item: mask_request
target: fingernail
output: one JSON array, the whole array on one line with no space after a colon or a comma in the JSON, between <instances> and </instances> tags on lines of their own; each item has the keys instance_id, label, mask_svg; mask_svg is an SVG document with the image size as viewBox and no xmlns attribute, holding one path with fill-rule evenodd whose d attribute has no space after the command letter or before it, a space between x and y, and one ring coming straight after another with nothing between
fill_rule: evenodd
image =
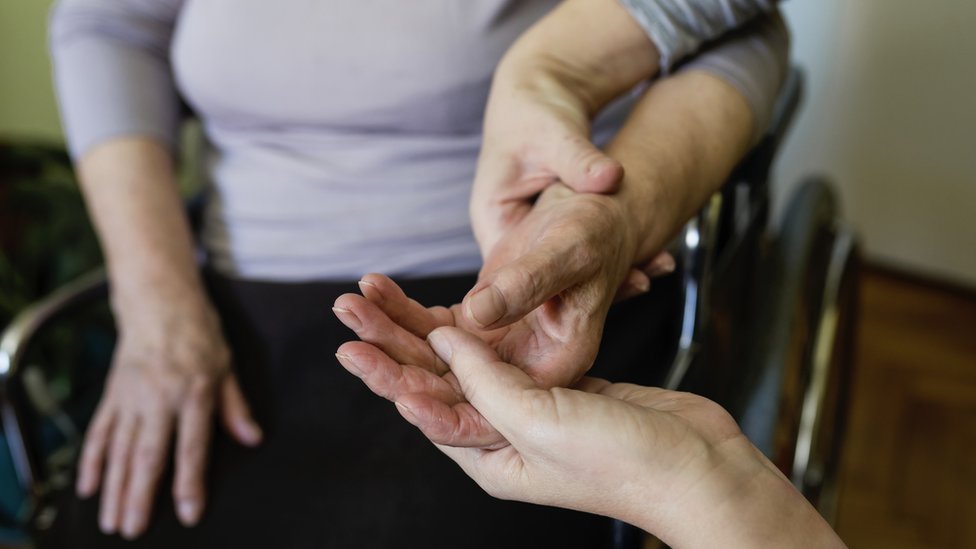
<instances>
[{"instance_id":1,"label":"fingernail","mask_svg":"<svg viewBox=\"0 0 976 549\"><path fill-rule=\"evenodd\" d=\"M446 337L445 338L437 329L428 334L427 341L440 359L449 364L452 362L453 353L453 349Z\"/></svg>"},{"instance_id":2,"label":"fingernail","mask_svg":"<svg viewBox=\"0 0 976 549\"><path fill-rule=\"evenodd\" d=\"M669 255L660 260L649 273L652 277L662 276L674 272L676 268L676 264L674 258Z\"/></svg>"},{"instance_id":3,"label":"fingernail","mask_svg":"<svg viewBox=\"0 0 976 549\"><path fill-rule=\"evenodd\" d=\"M364 280L357 281L361 291L365 294L368 289L378 290L378 287L374 284L368 281Z\"/></svg>"},{"instance_id":4,"label":"fingernail","mask_svg":"<svg viewBox=\"0 0 976 549\"><path fill-rule=\"evenodd\" d=\"M122 529L122 536L129 539L135 538L139 533L141 526L141 516L139 512L130 511L126 515Z\"/></svg>"},{"instance_id":5,"label":"fingernail","mask_svg":"<svg viewBox=\"0 0 976 549\"><path fill-rule=\"evenodd\" d=\"M398 410L404 417L408 421L412 423L417 423L417 417L411 408L400 402L395 402L395 405Z\"/></svg>"},{"instance_id":6,"label":"fingernail","mask_svg":"<svg viewBox=\"0 0 976 549\"><path fill-rule=\"evenodd\" d=\"M648 278L641 276L634 283L635 287L639 292L644 293L648 292L650 289L650 282Z\"/></svg>"},{"instance_id":7,"label":"fingernail","mask_svg":"<svg viewBox=\"0 0 976 549\"><path fill-rule=\"evenodd\" d=\"M362 323L358 317L349 309L341 307L333 307L332 309L334 312L345 325L354 331L359 331L362 327Z\"/></svg>"},{"instance_id":8,"label":"fingernail","mask_svg":"<svg viewBox=\"0 0 976 549\"><path fill-rule=\"evenodd\" d=\"M90 497L93 490L91 482L87 476L82 475L77 479L75 488L77 495L81 498L86 498Z\"/></svg>"},{"instance_id":9,"label":"fingernail","mask_svg":"<svg viewBox=\"0 0 976 549\"><path fill-rule=\"evenodd\" d=\"M106 534L110 535L115 533L117 529L116 517L116 513L111 513L103 512L99 521L101 531Z\"/></svg>"},{"instance_id":10,"label":"fingernail","mask_svg":"<svg viewBox=\"0 0 976 549\"><path fill-rule=\"evenodd\" d=\"M200 506L196 501L188 500L187 501L183 501L178 504L177 512L182 523L186 526L192 526L196 524L199 518Z\"/></svg>"},{"instance_id":11,"label":"fingernail","mask_svg":"<svg viewBox=\"0 0 976 549\"><path fill-rule=\"evenodd\" d=\"M603 171L611 166L610 162L606 160L600 159L588 165L586 170L586 174L590 176L599 175Z\"/></svg>"},{"instance_id":12,"label":"fingernail","mask_svg":"<svg viewBox=\"0 0 976 549\"><path fill-rule=\"evenodd\" d=\"M482 327L487 327L496 322L503 317L506 311L506 305L504 300L500 293L492 286L488 286L469 297L468 302L468 313L471 318Z\"/></svg>"},{"instance_id":13,"label":"fingernail","mask_svg":"<svg viewBox=\"0 0 976 549\"><path fill-rule=\"evenodd\" d=\"M241 420L239 424L239 430L243 436L247 445L254 446L260 443L263 437L263 432L260 427L251 421Z\"/></svg>"},{"instance_id":14,"label":"fingernail","mask_svg":"<svg viewBox=\"0 0 976 549\"><path fill-rule=\"evenodd\" d=\"M357 377L362 378L363 374L359 366L350 356L343 353L337 352L335 355L338 361L351 373Z\"/></svg>"}]
</instances>

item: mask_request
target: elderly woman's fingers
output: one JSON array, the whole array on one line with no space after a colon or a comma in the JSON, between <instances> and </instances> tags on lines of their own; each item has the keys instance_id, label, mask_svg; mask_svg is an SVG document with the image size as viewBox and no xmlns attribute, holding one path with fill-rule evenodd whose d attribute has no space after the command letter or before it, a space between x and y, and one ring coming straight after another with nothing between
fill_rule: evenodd
<instances>
[{"instance_id":1,"label":"elderly woman's fingers","mask_svg":"<svg viewBox=\"0 0 976 549\"><path fill-rule=\"evenodd\" d=\"M373 345L363 342L347 342L338 349L336 356L341 365L351 373L361 379L375 393L393 402L405 394L422 393L449 405L463 401L463 396L453 376L442 377L427 369L412 365L406 365L398 363Z\"/></svg>"},{"instance_id":2,"label":"elderly woman's fingers","mask_svg":"<svg viewBox=\"0 0 976 549\"><path fill-rule=\"evenodd\" d=\"M76 484L76 491L80 497L85 498L92 496L96 491L101 483L105 457L117 415L112 407L103 402L99 407L93 418L86 433L78 467L78 478Z\"/></svg>"},{"instance_id":3,"label":"elderly woman's fingers","mask_svg":"<svg viewBox=\"0 0 976 549\"><path fill-rule=\"evenodd\" d=\"M391 320L378 306L361 296L353 294L346 294L337 298L333 310L338 318L364 341L374 345L400 364L412 364L426 368L440 375L448 370L446 364L437 357L424 340L411 333Z\"/></svg>"},{"instance_id":4,"label":"elderly woman's fingers","mask_svg":"<svg viewBox=\"0 0 976 549\"><path fill-rule=\"evenodd\" d=\"M131 540L142 533L148 524L157 485L165 467L172 426L172 421L165 412L142 418L129 464L121 524L121 534Z\"/></svg>"},{"instance_id":5,"label":"elderly woman's fingers","mask_svg":"<svg viewBox=\"0 0 976 549\"><path fill-rule=\"evenodd\" d=\"M368 300L376 305L396 324L418 337L425 339L432 330L442 326L454 325L454 319L450 310L444 307L427 307L408 297L394 281L384 275L372 273L364 276L359 283L362 293Z\"/></svg>"},{"instance_id":6,"label":"elderly woman's fingers","mask_svg":"<svg viewBox=\"0 0 976 549\"><path fill-rule=\"evenodd\" d=\"M476 409L469 402L461 402L451 405L424 393L411 393L403 396L396 401L397 409L404 418L419 429L430 440L436 444L467 448L495 449L508 444L502 434Z\"/></svg>"},{"instance_id":7,"label":"elderly woman's fingers","mask_svg":"<svg viewBox=\"0 0 976 549\"><path fill-rule=\"evenodd\" d=\"M512 442L527 431L526 421L545 420L546 406L540 404L545 399L551 399L551 393L538 388L534 381L525 372L514 366L501 362L494 350L474 335L456 328L442 328L432 332L428 338L429 343L441 358L450 364L452 373L456 375L465 397L474 406L474 412L479 412L506 438Z\"/></svg>"},{"instance_id":8,"label":"elderly woman's fingers","mask_svg":"<svg viewBox=\"0 0 976 549\"><path fill-rule=\"evenodd\" d=\"M220 415L223 426L236 441L244 445L253 447L261 442L263 435L262 430L252 416L248 405L235 375L231 373L225 376L221 382L220 395Z\"/></svg>"},{"instance_id":9,"label":"elderly woman's fingers","mask_svg":"<svg viewBox=\"0 0 976 549\"><path fill-rule=\"evenodd\" d=\"M102 531L107 534L113 534L118 531L122 510L122 497L124 493L131 456L138 420L131 415L118 417L118 423L112 433L109 451L107 468L101 494L99 523Z\"/></svg>"},{"instance_id":10,"label":"elderly woman's fingers","mask_svg":"<svg viewBox=\"0 0 976 549\"><path fill-rule=\"evenodd\" d=\"M568 259L575 255L566 251L572 246L568 243L561 243L561 248L540 248L529 251L483 277L462 302L462 309L466 317L481 329L492 329L508 325L518 320L564 290L579 283L585 277L576 266L567 264Z\"/></svg>"},{"instance_id":11,"label":"elderly woman's fingers","mask_svg":"<svg viewBox=\"0 0 976 549\"><path fill-rule=\"evenodd\" d=\"M178 518L186 526L193 526L198 522L202 514L205 500L204 480L207 456L212 434L212 417L214 406L214 388L211 382L199 382L190 388L190 394L179 416L175 460L175 476L173 490L173 497Z\"/></svg>"},{"instance_id":12,"label":"elderly woman's fingers","mask_svg":"<svg viewBox=\"0 0 976 549\"><path fill-rule=\"evenodd\" d=\"M676 261L669 252L661 252L650 261L639 269L632 269L616 294L614 301L618 302L626 300L648 292L651 284L651 279L672 273L676 268Z\"/></svg>"},{"instance_id":13,"label":"elderly woman's fingers","mask_svg":"<svg viewBox=\"0 0 976 549\"><path fill-rule=\"evenodd\" d=\"M615 295L614 302L624 301L647 293L650 289L650 277L645 273L638 269L631 269Z\"/></svg>"}]
</instances>

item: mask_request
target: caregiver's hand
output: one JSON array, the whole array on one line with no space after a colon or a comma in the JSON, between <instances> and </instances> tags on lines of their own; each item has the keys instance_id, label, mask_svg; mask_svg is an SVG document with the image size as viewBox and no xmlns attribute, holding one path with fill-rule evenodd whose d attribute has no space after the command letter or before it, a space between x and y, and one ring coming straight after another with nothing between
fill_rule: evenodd
<instances>
[{"instance_id":1,"label":"caregiver's hand","mask_svg":"<svg viewBox=\"0 0 976 549\"><path fill-rule=\"evenodd\" d=\"M657 51L641 29L617 1L566 1L526 33L508 51L495 74L485 116L482 146L471 201L472 226L485 258L502 238L530 212L536 195L556 181L578 192L612 193L618 190L624 176L623 166L591 143L590 121L604 105L657 71ZM674 260L665 254L631 271L620 291L620 299L648 291L651 277L674 269Z\"/></svg>"},{"instance_id":2,"label":"caregiver's hand","mask_svg":"<svg viewBox=\"0 0 976 549\"><path fill-rule=\"evenodd\" d=\"M641 526L674 547L839 547L843 545L829 527L777 469L743 435L733 420L719 405L696 395L585 378L573 389L540 389L526 373L500 360L496 352L477 337L453 327L434 330L427 339L439 358L450 366L466 398L505 436L506 444L492 450L438 446L492 496L573 509L614 517ZM407 394L395 402L402 415L426 434L438 431L438 417L429 415L424 396Z\"/></svg>"},{"instance_id":3,"label":"caregiver's hand","mask_svg":"<svg viewBox=\"0 0 976 549\"><path fill-rule=\"evenodd\" d=\"M488 283L511 291L520 305L536 302L544 305L530 307L524 316L483 320L481 310L464 305L427 309L406 297L392 281L380 275L367 275L361 285L365 298L350 293L336 300L336 315L364 341L345 343L339 350L339 360L351 371L361 377L375 392L392 400L406 393L426 392L432 412L442 418L434 438L437 442L465 446L488 446L501 442L501 436L466 403L444 366L423 341L432 329L442 326L458 326L477 334L508 362L519 365L540 387L566 386L575 382L591 367L599 345L606 315L619 285L628 272L635 247L634 238L626 229L620 204L603 195L579 194L561 185L553 185L544 190L532 210L495 245L482 272L489 273L474 289L485 288Z\"/></svg>"}]
</instances>

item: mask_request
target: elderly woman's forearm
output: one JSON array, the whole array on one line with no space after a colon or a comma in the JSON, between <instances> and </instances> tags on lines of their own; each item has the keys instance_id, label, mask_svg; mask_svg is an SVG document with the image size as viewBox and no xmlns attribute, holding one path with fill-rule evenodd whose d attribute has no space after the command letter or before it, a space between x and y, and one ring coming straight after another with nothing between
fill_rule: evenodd
<instances>
[{"instance_id":1,"label":"elderly woman's forearm","mask_svg":"<svg viewBox=\"0 0 976 549\"><path fill-rule=\"evenodd\" d=\"M658 252L717 189L766 127L787 69L788 37L784 24L778 16L769 16L718 43L682 68L680 72L651 86L634 108L624 127L606 151L622 163L626 171L624 185L619 198L628 209L640 246L637 259L643 260Z\"/></svg>"},{"instance_id":2,"label":"elderly woman's forearm","mask_svg":"<svg viewBox=\"0 0 976 549\"><path fill-rule=\"evenodd\" d=\"M173 169L173 160L164 147L153 140L144 138L121 138L104 142L94 147L78 160L77 169L83 192L103 249L112 282L113 301L118 313L120 301L146 303L156 296L183 297L191 300L194 307L203 306L205 298L194 253L194 245Z\"/></svg>"},{"instance_id":3,"label":"elderly woman's forearm","mask_svg":"<svg viewBox=\"0 0 976 549\"><path fill-rule=\"evenodd\" d=\"M737 90L717 77L701 71L689 71L662 81L649 89L635 107L625 126L606 151L622 163L626 172L622 188L614 197L627 212L628 230L633 231L639 244L635 262L646 261L661 250L680 228L721 184L748 149L752 130L750 106Z\"/></svg>"}]
</instances>

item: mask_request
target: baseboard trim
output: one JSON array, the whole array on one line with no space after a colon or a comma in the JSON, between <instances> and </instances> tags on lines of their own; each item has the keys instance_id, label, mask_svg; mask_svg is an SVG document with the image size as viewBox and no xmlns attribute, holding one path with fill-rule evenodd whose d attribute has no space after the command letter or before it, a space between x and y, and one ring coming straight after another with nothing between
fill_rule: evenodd
<instances>
[{"instance_id":1,"label":"baseboard trim","mask_svg":"<svg viewBox=\"0 0 976 549\"><path fill-rule=\"evenodd\" d=\"M865 273L898 280L905 283L928 288L949 294L971 301L976 302L976 287L968 286L959 282L919 273L903 267L874 259L865 260L862 268Z\"/></svg>"}]
</instances>

